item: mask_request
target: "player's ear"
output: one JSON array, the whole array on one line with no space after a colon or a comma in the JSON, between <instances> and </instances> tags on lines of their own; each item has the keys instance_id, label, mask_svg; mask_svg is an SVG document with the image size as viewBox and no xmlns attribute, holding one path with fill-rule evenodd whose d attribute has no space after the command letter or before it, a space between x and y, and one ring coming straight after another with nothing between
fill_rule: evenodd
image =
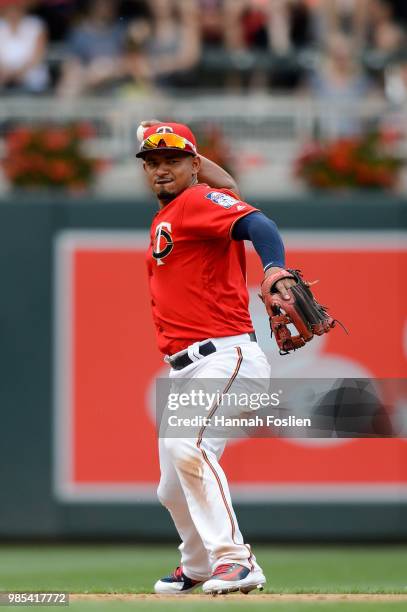
<instances>
[{"instance_id":1,"label":"player's ear","mask_svg":"<svg viewBox=\"0 0 407 612\"><path fill-rule=\"evenodd\" d=\"M201 167L201 158L197 155L192 158L192 165L193 173L197 175L198 174L199 174Z\"/></svg>"}]
</instances>

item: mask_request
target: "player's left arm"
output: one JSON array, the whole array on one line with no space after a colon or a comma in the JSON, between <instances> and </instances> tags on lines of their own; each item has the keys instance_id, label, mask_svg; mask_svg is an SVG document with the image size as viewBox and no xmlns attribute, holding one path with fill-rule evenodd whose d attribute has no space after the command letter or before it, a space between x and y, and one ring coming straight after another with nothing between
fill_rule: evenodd
<instances>
[{"instance_id":1,"label":"player's left arm","mask_svg":"<svg viewBox=\"0 0 407 612\"><path fill-rule=\"evenodd\" d=\"M231 233L232 238L238 240L250 239L262 261L265 273L265 277L261 284L261 298L266 308L270 323L271 330L277 342L280 354L285 355L304 346L316 335L322 335L329 332L335 326L336 320L328 314L326 307L318 303L310 288L311 284L303 279L300 271L293 269L286 270L284 248L282 241L275 223L257 210L250 213L243 217L238 217L232 226ZM290 329L290 324L298 332L295 336Z\"/></svg>"},{"instance_id":2,"label":"player's left arm","mask_svg":"<svg viewBox=\"0 0 407 612\"><path fill-rule=\"evenodd\" d=\"M265 275L265 278L278 272L285 269L285 251L283 242L277 227L274 222L259 211L255 211L235 221L232 231L232 238L235 240L250 240L252 243L262 262ZM287 289L297 283L291 278L285 278L278 281L275 286L283 299L290 299Z\"/></svg>"},{"instance_id":3,"label":"player's left arm","mask_svg":"<svg viewBox=\"0 0 407 612\"><path fill-rule=\"evenodd\" d=\"M199 182L208 184L211 187L221 189L227 189L231 191L239 198L240 196L239 188L233 177L226 171L216 163L201 155L199 155L201 162L201 168L198 177Z\"/></svg>"}]
</instances>

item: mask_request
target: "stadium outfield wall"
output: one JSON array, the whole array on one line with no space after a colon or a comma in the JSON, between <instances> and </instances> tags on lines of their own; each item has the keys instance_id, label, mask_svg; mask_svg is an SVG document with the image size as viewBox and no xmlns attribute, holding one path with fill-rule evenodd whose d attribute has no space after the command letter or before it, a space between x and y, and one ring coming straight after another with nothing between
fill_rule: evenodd
<instances>
[{"instance_id":1,"label":"stadium outfield wall","mask_svg":"<svg viewBox=\"0 0 407 612\"><path fill-rule=\"evenodd\" d=\"M148 394L155 376L161 373L162 362L155 348L145 284L143 252L148 239L147 231L156 205L152 202L39 198L3 200L0 206L0 277L2 282L0 363L1 373L0 396L2 411L0 538L117 538L159 541L177 538L168 515L154 498L158 476L154 429L148 414ZM237 513L249 540L377 540L398 541L407 539L407 442L403 440L364 440L331 450L313 447L314 462L308 464L309 449L277 440L270 454L264 440L251 440L246 453L258 466L259 479L254 487L235 466L246 450L232 447L225 460L235 493ZM363 354L355 318L350 340L335 333L319 355L312 354L310 370L332 361L333 367L374 377L405 377L406 356L399 336L403 323L403 268L406 254L407 202L401 198L371 194L350 196L317 196L306 199L278 200L257 203L278 224L287 239L288 257L297 257L311 275L318 268L331 304L333 298L347 322L358 302L370 291L370 344ZM379 332L381 306L374 300L387 268L397 291L389 334ZM260 272L249 252L249 284L254 293ZM124 405L109 404L107 398L120 385ZM298 368L305 367L305 352L299 352ZM327 271L336 265L331 282ZM117 321L127 324L124 333Z\"/></svg>"}]
</instances>

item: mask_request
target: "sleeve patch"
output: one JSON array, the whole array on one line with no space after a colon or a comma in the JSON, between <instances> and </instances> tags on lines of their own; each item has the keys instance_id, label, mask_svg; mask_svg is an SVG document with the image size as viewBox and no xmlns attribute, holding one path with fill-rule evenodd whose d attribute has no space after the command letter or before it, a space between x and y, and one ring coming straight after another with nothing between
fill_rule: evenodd
<instances>
[{"instance_id":1,"label":"sleeve patch","mask_svg":"<svg viewBox=\"0 0 407 612\"><path fill-rule=\"evenodd\" d=\"M207 194L205 198L210 200L214 203L226 209L228 209L240 202L240 201L228 195L221 192L214 191Z\"/></svg>"}]
</instances>

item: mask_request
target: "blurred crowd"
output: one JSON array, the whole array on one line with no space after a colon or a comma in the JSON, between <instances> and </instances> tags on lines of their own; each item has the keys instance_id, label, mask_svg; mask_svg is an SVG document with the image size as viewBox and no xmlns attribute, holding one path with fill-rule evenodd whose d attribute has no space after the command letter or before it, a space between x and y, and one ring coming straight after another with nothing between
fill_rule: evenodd
<instances>
[{"instance_id":1,"label":"blurred crowd","mask_svg":"<svg viewBox=\"0 0 407 612\"><path fill-rule=\"evenodd\" d=\"M407 0L0 0L0 94L52 94L65 97L102 94L137 95L176 91L183 88L193 91L213 88L239 92L257 90L309 94L328 102L341 98L352 102L370 95L385 95L399 103L407 100Z\"/></svg>"}]
</instances>

